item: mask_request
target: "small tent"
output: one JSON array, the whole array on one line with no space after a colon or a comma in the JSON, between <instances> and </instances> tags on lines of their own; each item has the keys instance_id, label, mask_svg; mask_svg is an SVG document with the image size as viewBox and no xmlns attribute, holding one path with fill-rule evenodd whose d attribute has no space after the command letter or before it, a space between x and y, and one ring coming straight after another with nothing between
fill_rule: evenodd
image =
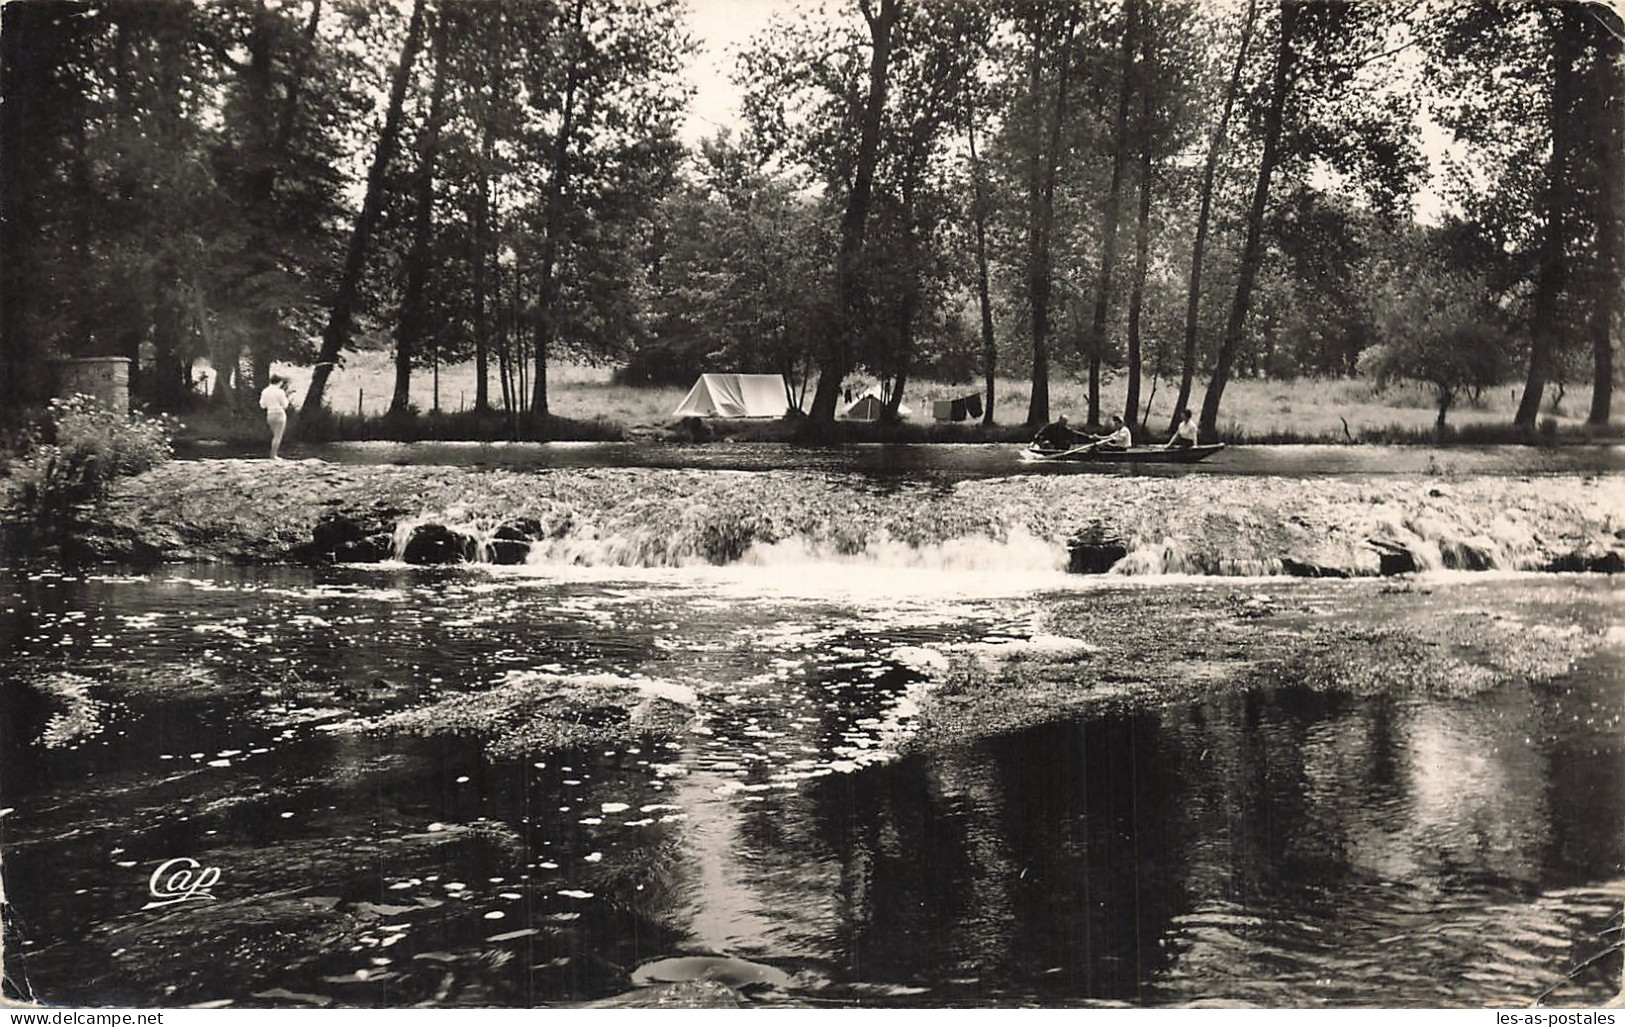
<instances>
[{"instance_id":1,"label":"small tent","mask_svg":"<svg viewBox=\"0 0 1625 1027\"><path fill-rule=\"evenodd\" d=\"M885 410L885 396L880 386L876 385L869 388L844 408L840 415L842 419L867 421L879 421ZM909 417L913 411L906 405L900 405L898 412L899 417Z\"/></svg>"},{"instance_id":2,"label":"small tent","mask_svg":"<svg viewBox=\"0 0 1625 1027\"><path fill-rule=\"evenodd\" d=\"M701 376L674 413L674 417L735 417L763 418L782 417L790 410L783 376L758 374L707 374Z\"/></svg>"}]
</instances>

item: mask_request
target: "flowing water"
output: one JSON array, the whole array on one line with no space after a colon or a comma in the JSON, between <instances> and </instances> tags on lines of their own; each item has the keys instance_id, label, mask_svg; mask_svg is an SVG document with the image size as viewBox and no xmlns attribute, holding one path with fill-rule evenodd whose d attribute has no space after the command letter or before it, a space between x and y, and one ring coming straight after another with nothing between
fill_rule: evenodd
<instances>
[{"instance_id":1,"label":"flowing water","mask_svg":"<svg viewBox=\"0 0 1625 1027\"><path fill-rule=\"evenodd\" d=\"M519 1005L596 1000L704 966L752 978L751 1001L797 1005L1184 1004L1474 1006L1528 1003L1554 985L1553 1002L1598 1004L1618 990L1618 955L1565 974L1617 939L1625 890L1625 638L1617 627L1625 591L1609 576L1443 573L1400 588L1387 581L1078 578L1042 562L958 560L915 549L912 557L642 568L541 559L522 567L171 567L152 572L0 573L0 799L7 895L15 912L7 970L54 1004ZM1400 615L1495 627L1459 644L1449 677L1414 689L1332 687L1289 670L1349 639L1376 639ZM1009 730L932 733L966 658L1009 677L1042 665L1097 706ZM1130 609L1182 659L1182 686L1145 686L1146 635L1125 648L1106 611ZM1557 672L1499 673L1522 638L1574 652ZM1279 669L1204 688L1205 666L1267 658ZM616 730L609 695L632 720Z\"/></svg>"}]
</instances>

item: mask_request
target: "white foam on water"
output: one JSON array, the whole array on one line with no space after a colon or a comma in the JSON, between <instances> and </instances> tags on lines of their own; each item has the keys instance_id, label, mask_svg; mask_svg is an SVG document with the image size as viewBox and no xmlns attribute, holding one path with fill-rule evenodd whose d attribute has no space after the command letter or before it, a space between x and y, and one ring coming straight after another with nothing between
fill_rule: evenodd
<instances>
[{"instance_id":1,"label":"white foam on water","mask_svg":"<svg viewBox=\"0 0 1625 1027\"><path fill-rule=\"evenodd\" d=\"M479 565L479 569L505 580L550 585L613 584L644 588L659 588L698 592L704 605L724 610L732 600L762 598L785 601L885 601L910 600L937 605L954 600L1028 596L1040 592L1076 588L1079 578L1060 569L959 569L886 566L877 563L814 563L764 565L760 564L696 565L681 568L536 564L516 566Z\"/></svg>"}]
</instances>

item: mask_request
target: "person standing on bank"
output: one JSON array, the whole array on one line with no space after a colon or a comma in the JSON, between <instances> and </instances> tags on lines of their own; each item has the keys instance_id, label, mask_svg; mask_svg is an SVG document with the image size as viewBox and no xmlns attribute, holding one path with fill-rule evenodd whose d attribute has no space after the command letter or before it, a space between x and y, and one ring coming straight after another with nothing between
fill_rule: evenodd
<instances>
[{"instance_id":1,"label":"person standing on bank","mask_svg":"<svg viewBox=\"0 0 1625 1027\"><path fill-rule=\"evenodd\" d=\"M280 460L279 449L287 424L287 410L290 404L290 398L286 388L288 380L285 376L273 375L268 386L261 392L259 404L265 411L267 423L271 431L270 460Z\"/></svg>"}]
</instances>

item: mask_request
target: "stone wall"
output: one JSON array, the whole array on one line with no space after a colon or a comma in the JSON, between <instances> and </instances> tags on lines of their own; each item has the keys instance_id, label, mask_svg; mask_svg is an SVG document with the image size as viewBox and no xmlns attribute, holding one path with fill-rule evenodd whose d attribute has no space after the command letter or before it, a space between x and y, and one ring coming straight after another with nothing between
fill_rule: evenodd
<instances>
[{"instance_id":1,"label":"stone wall","mask_svg":"<svg viewBox=\"0 0 1625 1027\"><path fill-rule=\"evenodd\" d=\"M75 394L89 395L111 410L121 413L129 413L129 359L125 357L94 357L64 360L56 362L57 396L65 398Z\"/></svg>"}]
</instances>

